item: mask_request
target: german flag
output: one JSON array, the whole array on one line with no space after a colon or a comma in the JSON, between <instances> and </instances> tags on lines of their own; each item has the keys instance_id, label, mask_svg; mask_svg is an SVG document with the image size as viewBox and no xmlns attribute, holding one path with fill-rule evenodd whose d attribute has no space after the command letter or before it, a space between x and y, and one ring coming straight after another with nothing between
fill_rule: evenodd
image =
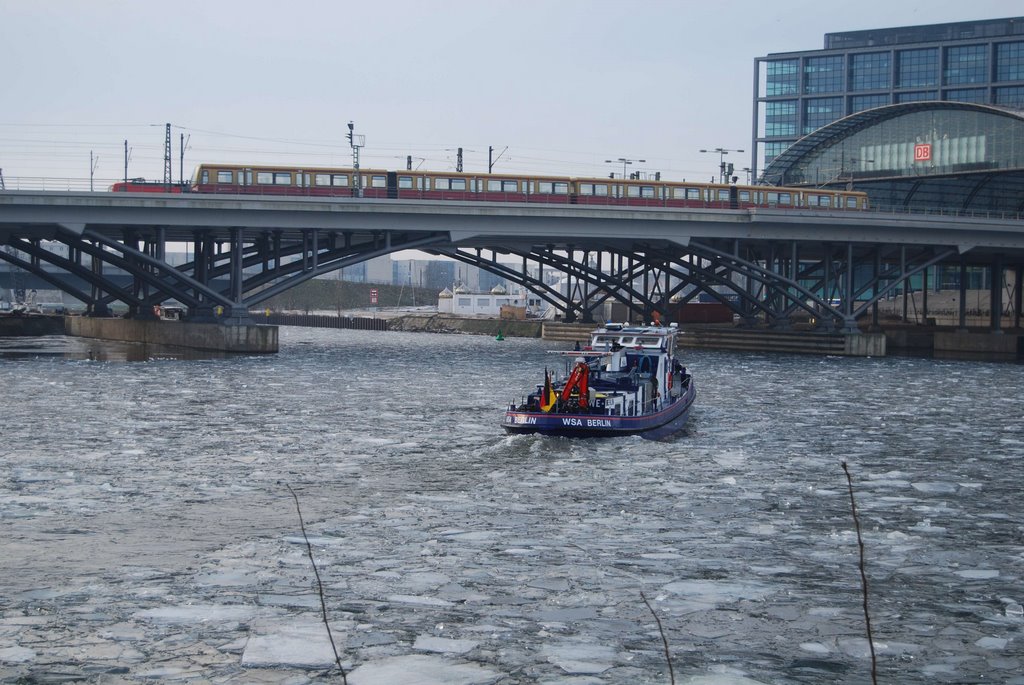
<instances>
[{"instance_id":1,"label":"german flag","mask_svg":"<svg viewBox=\"0 0 1024 685\"><path fill-rule=\"evenodd\" d=\"M547 412L551 411L555 404L557 396L552 387L550 376L547 369L545 369L545 377L544 386L540 402L540 407L542 411Z\"/></svg>"}]
</instances>

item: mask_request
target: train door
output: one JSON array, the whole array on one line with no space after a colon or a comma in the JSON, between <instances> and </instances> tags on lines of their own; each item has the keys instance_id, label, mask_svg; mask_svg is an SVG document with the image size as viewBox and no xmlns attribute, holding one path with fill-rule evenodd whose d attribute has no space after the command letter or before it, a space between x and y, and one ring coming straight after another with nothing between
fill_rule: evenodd
<instances>
[{"instance_id":1,"label":"train door","mask_svg":"<svg viewBox=\"0 0 1024 685\"><path fill-rule=\"evenodd\" d=\"M734 185L729 185L729 209L736 209L739 207L738 194L738 188Z\"/></svg>"},{"instance_id":2,"label":"train door","mask_svg":"<svg viewBox=\"0 0 1024 685\"><path fill-rule=\"evenodd\" d=\"M386 185L387 191L385 196L389 199L398 199L398 189L397 172L389 171L387 174Z\"/></svg>"}]
</instances>

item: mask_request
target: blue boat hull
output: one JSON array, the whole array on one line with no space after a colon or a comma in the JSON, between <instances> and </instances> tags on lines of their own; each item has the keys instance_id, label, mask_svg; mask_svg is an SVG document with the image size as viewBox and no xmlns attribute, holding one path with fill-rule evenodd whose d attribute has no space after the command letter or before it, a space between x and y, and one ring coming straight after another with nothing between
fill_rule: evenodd
<instances>
[{"instance_id":1,"label":"blue boat hull","mask_svg":"<svg viewBox=\"0 0 1024 685\"><path fill-rule=\"evenodd\" d=\"M514 434L536 434L567 437L609 437L635 435L654 440L665 438L685 428L696 394L695 385L690 382L685 393L660 411L646 415L630 417L592 414L579 414L532 412L509 409L506 413L503 426L507 432Z\"/></svg>"}]
</instances>

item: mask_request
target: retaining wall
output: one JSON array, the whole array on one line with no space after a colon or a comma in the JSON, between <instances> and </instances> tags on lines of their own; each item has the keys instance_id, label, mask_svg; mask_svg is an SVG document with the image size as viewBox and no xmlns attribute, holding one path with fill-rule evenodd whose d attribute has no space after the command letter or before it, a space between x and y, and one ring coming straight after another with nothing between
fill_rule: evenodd
<instances>
[{"instance_id":1,"label":"retaining wall","mask_svg":"<svg viewBox=\"0 0 1024 685\"><path fill-rule=\"evenodd\" d=\"M65 316L65 334L83 337L134 342L237 353L278 353L278 327L269 325L227 325L216 323L195 323L189 322Z\"/></svg>"}]
</instances>

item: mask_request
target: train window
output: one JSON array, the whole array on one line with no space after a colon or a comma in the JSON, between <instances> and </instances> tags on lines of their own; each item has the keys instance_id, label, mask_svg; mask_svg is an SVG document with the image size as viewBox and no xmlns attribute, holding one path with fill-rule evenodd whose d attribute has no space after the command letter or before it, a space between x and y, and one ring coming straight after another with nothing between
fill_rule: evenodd
<instances>
[{"instance_id":1,"label":"train window","mask_svg":"<svg viewBox=\"0 0 1024 685\"><path fill-rule=\"evenodd\" d=\"M423 191L426 186L426 179L423 177L416 177L416 184L417 190Z\"/></svg>"},{"instance_id":2,"label":"train window","mask_svg":"<svg viewBox=\"0 0 1024 685\"><path fill-rule=\"evenodd\" d=\"M273 184L273 174L270 172L265 172L261 171L257 173L257 183L264 185L269 185Z\"/></svg>"},{"instance_id":3,"label":"train window","mask_svg":"<svg viewBox=\"0 0 1024 685\"><path fill-rule=\"evenodd\" d=\"M729 201L729 189L718 189L717 194L717 199L720 201Z\"/></svg>"},{"instance_id":4,"label":"train window","mask_svg":"<svg viewBox=\"0 0 1024 685\"><path fill-rule=\"evenodd\" d=\"M466 179L462 178L458 178L456 179L451 179L451 190L464 191L466 190Z\"/></svg>"},{"instance_id":5,"label":"train window","mask_svg":"<svg viewBox=\"0 0 1024 685\"><path fill-rule=\"evenodd\" d=\"M201 184L208 184L209 182L209 171L204 169L201 173Z\"/></svg>"},{"instance_id":6,"label":"train window","mask_svg":"<svg viewBox=\"0 0 1024 685\"><path fill-rule=\"evenodd\" d=\"M784 205L788 205L792 204L792 197L790 193L777 193L777 200L778 204Z\"/></svg>"},{"instance_id":7,"label":"train window","mask_svg":"<svg viewBox=\"0 0 1024 685\"><path fill-rule=\"evenodd\" d=\"M292 181L292 176L290 172L275 172L273 175L273 179L274 185L291 185Z\"/></svg>"},{"instance_id":8,"label":"train window","mask_svg":"<svg viewBox=\"0 0 1024 685\"><path fill-rule=\"evenodd\" d=\"M226 171L222 170L217 172L217 183L224 183L229 184L234 182L234 175L232 171Z\"/></svg>"},{"instance_id":9,"label":"train window","mask_svg":"<svg viewBox=\"0 0 1024 685\"><path fill-rule=\"evenodd\" d=\"M376 188L386 188L386 177L375 175L371 177L371 187Z\"/></svg>"},{"instance_id":10,"label":"train window","mask_svg":"<svg viewBox=\"0 0 1024 685\"><path fill-rule=\"evenodd\" d=\"M593 187L594 192L592 193L596 196L607 196L609 193L609 189L608 185L602 184L595 184Z\"/></svg>"},{"instance_id":11,"label":"train window","mask_svg":"<svg viewBox=\"0 0 1024 685\"><path fill-rule=\"evenodd\" d=\"M330 174L315 174L314 179L314 184L317 186L330 186Z\"/></svg>"},{"instance_id":12,"label":"train window","mask_svg":"<svg viewBox=\"0 0 1024 685\"><path fill-rule=\"evenodd\" d=\"M245 186L251 186L253 183L253 173L251 169L246 169L239 171L238 178L238 184Z\"/></svg>"},{"instance_id":13,"label":"train window","mask_svg":"<svg viewBox=\"0 0 1024 685\"><path fill-rule=\"evenodd\" d=\"M445 178L434 178L434 190L450 190L450 180Z\"/></svg>"},{"instance_id":14,"label":"train window","mask_svg":"<svg viewBox=\"0 0 1024 685\"><path fill-rule=\"evenodd\" d=\"M487 191L491 192L500 191L501 189L501 181L497 180L488 180L486 186Z\"/></svg>"},{"instance_id":15,"label":"train window","mask_svg":"<svg viewBox=\"0 0 1024 685\"><path fill-rule=\"evenodd\" d=\"M671 189L672 193L672 197L675 199L685 199L687 195L687 189L680 187L674 187Z\"/></svg>"},{"instance_id":16,"label":"train window","mask_svg":"<svg viewBox=\"0 0 1024 685\"><path fill-rule=\"evenodd\" d=\"M809 198L810 204L814 206L825 207L831 207L831 197L827 195L810 195Z\"/></svg>"},{"instance_id":17,"label":"train window","mask_svg":"<svg viewBox=\"0 0 1024 685\"><path fill-rule=\"evenodd\" d=\"M588 183L578 183L578 195L594 195L594 184Z\"/></svg>"},{"instance_id":18,"label":"train window","mask_svg":"<svg viewBox=\"0 0 1024 685\"><path fill-rule=\"evenodd\" d=\"M334 186L338 186L347 187L349 184L349 178L347 174L333 174L331 178L332 184Z\"/></svg>"},{"instance_id":19,"label":"train window","mask_svg":"<svg viewBox=\"0 0 1024 685\"><path fill-rule=\"evenodd\" d=\"M626 191L627 197L640 197L640 187L636 186L627 186Z\"/></svg>"},{"instance_id":20,"label":"train window","mask_svg":"<svg viewBox=\"0 0 1024 685\"><path fill-rule=\"evenodd\" d=\"M560 182L539 182L537 185L537 192L543 194L568 194L568 183Z\"/></svg>"},{"instance_id":21,"label":"train window","mask_svg":"<svg viewBox=\"0 0 1024 685\"><path fill-rule=\"evenodd\" d=\"M640 186L640 194L642 198L654 198L654 186Z\"/></svg>"},{"instance_id":22,"label":"train window","mask_svg":"<svg viewBox=\"0 0 1024 685\"><path fill-rule=\"evenodd\" d=\"M687 199L692 200L698 200L698 201L702 199L702 193L701 189L697 188L687 188Z\"/></svg>"},{"instance_id":23,"label":"train window","mask_svg":"<svg viewBox=\"0 0 1024 685\"><path fill-rule=\"evenodd\" d=\"M751 196L750 191L744 190L740 190L739 193L739 200L743 202L750 202Z\"/></svg>"},{"instance_id":24,"label":"train window","mask_svg":"<svg viewBox=\"0 0 1024 685\"><path fill-rule=\"evenodd\" d=\"M768 192L764 194L765 202L770 205L775 205L779 203L779 192Z\"/></svg>"},{"instance_id":25,"label":"train window","mask_svg":"<svg viewBox=\"0 0 1024 685\"><path fill-rule=\"evenodd\" d=\"M310 174L302 172L296 172L295 176L296 180L296 184L300 187L310 187Z\"/></svg>"},{"instance_id":26,"label":"train window","mask_svg":"<svg viewBox=\"0 0 1024 685\"><path fill-rule=\"evenodd\" d=\"M399 176L398 179L398 188L403 189L413 189L413 180L411 176Z\"/></svg>"},{"instance_id":27,"label":"train window","mask_svg":"<svg viewBox=\"0 0 1024 685\"><path fill-rule=\"evenodd\" d=\"M858 205L856 197L846 197L846 208L852 209L856 209Z\"/></svg>"},{"instance_id":28,"label":"train window","mask_svg":"<svg viewBox=\"0 0 1024 685\"><path fill-rule=\"evenodd\" d=\"M554 182L554 194L563 195L568 194L568 182Z\"/></svg>"}]
</instances>

